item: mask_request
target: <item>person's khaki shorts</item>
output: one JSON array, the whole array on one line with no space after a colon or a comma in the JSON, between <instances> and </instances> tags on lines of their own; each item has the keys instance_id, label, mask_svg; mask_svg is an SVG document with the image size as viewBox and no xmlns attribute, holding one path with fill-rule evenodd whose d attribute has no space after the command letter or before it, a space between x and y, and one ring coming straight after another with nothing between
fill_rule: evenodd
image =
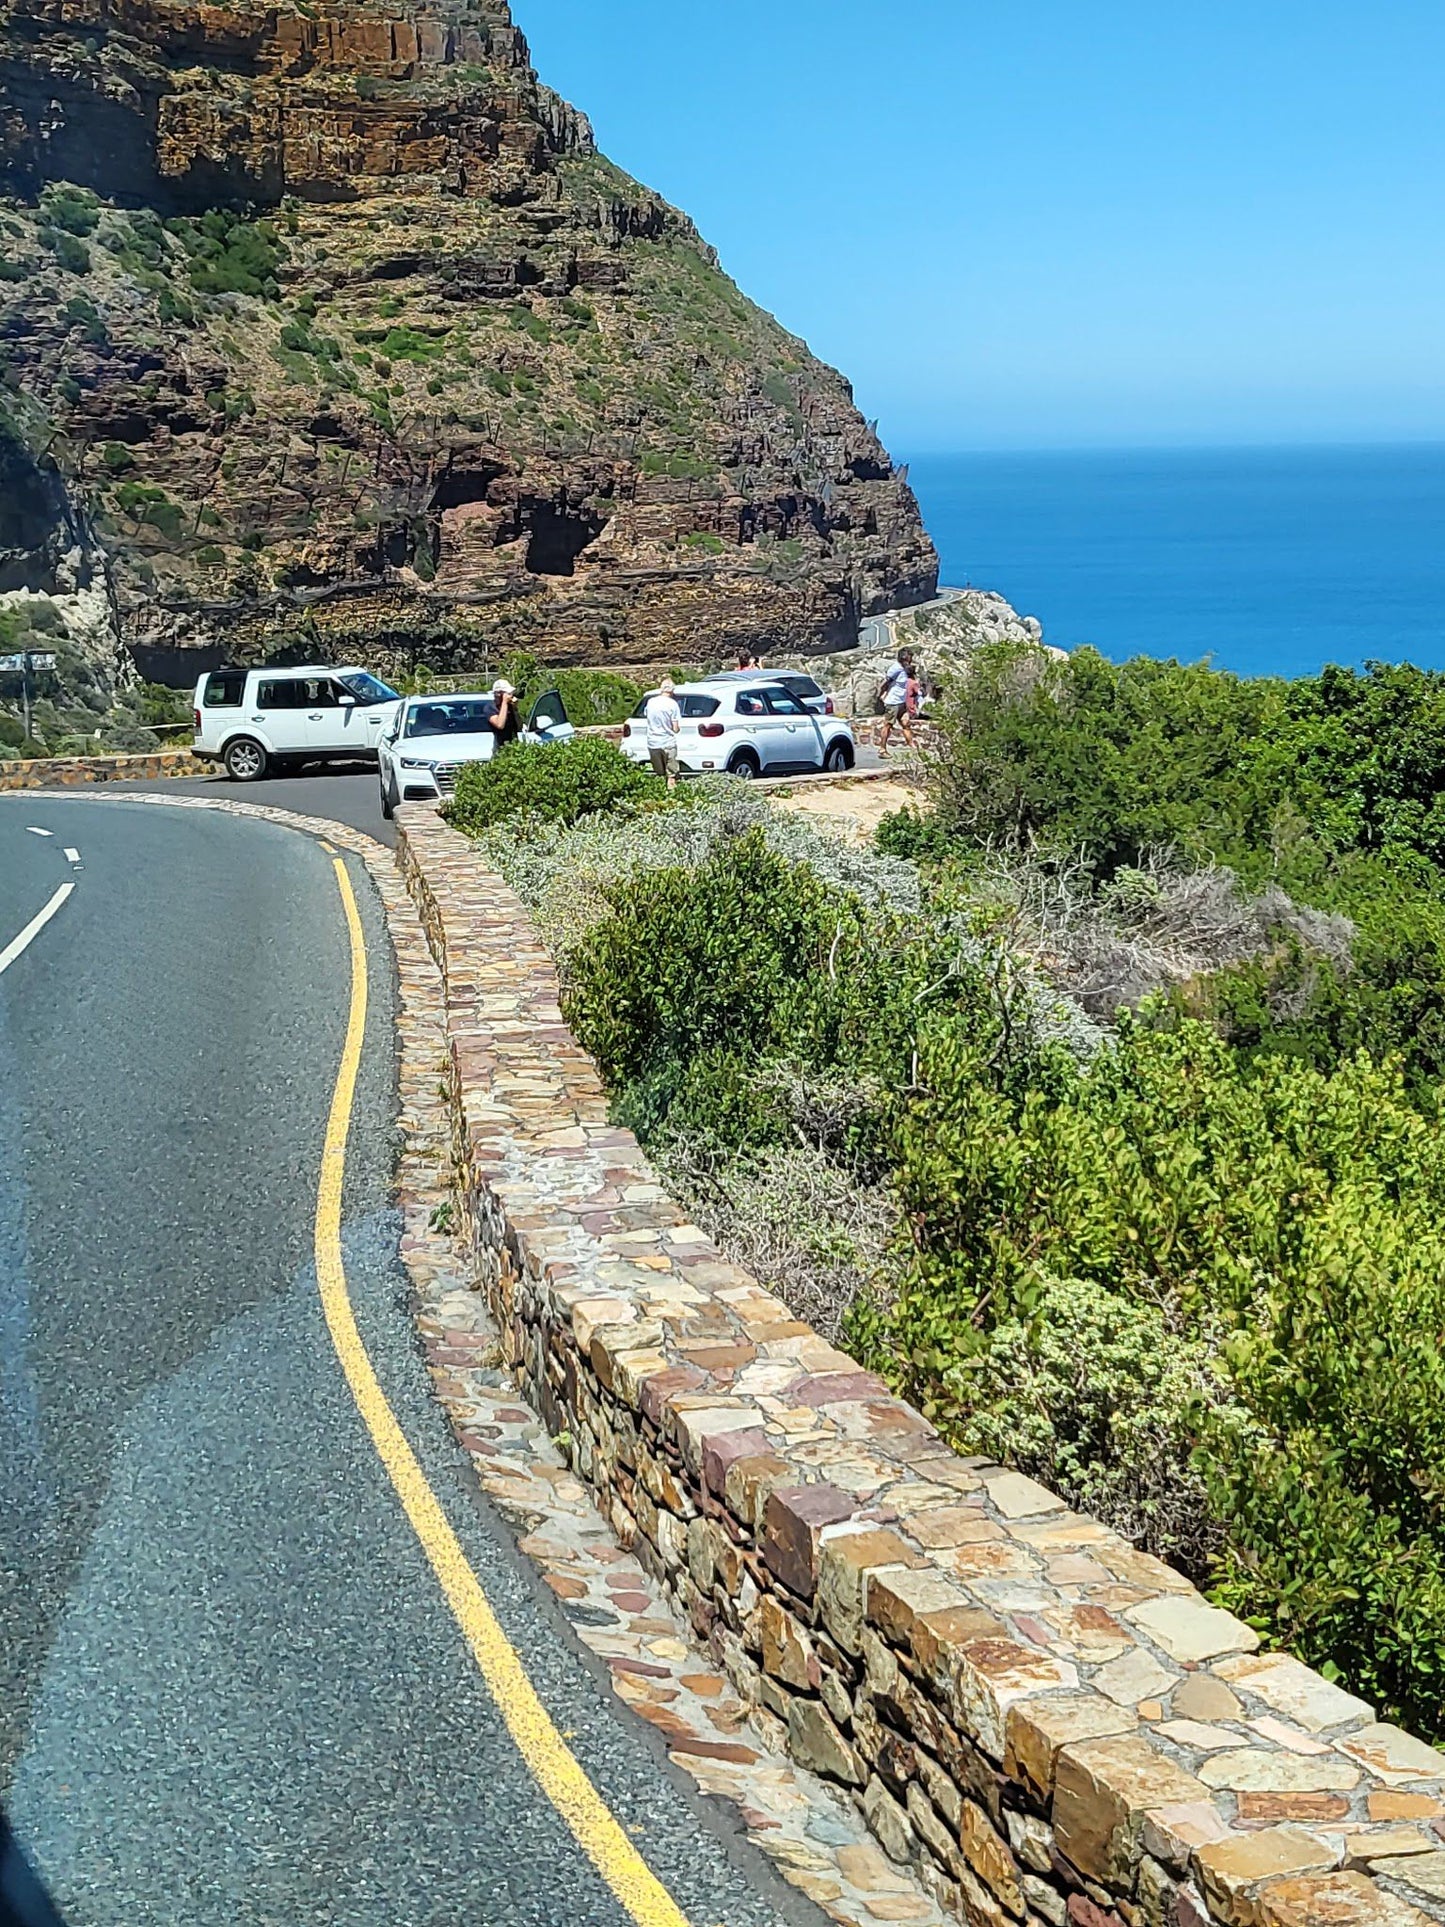
<instances>
[{"instance_id":1,"label":"person's khaki shorts","mask_svg":"<svg viewBox=\"0 0 1445 1927\"><path fill-rule=\"evenodd\" d=\"M906 703L890 704L885 704L884 711L886 720L892 724L901 724L905 721L907 714Z\"/></svg>"},{"instance_id":2,"label":"person's khaki shorts","mask_svg":"<svg viewBox=\"0 0 1445 1927\"><path fill-rule=\"evenodd\" d=\"M674 747L666 748L650 748L649 753L652 769L659 778L676 777L679 769L678 750Z\"/></svg>"}]
</instances>

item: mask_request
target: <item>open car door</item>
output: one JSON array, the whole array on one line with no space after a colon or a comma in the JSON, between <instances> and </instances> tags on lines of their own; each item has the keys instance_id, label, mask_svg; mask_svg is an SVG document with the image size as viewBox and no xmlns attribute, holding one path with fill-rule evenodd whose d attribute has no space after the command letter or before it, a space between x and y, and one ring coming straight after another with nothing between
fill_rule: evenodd
<instances>
[{"instance_id":1,"label":"open car door","mask_svg":"<svg viewBox=\"0 0 1445 1927\"><path fill-rule=\"evenodd\" d=\"M526 728L527 735L541 742L557 742L567 740L575 734L559 692L554 688L540 695L533 705Z\"/></svg>"}]
</instances>

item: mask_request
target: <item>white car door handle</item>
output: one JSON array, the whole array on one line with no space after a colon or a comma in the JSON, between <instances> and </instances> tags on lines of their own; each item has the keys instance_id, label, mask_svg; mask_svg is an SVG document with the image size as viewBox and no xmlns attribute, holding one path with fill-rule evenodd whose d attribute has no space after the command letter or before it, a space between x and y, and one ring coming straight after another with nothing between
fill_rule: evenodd
<instances>
[{"instance_id":1,"label":"white car door handle","mask_svg":"<svg viewBox=\"0 0 1445 1927\"><path fill-rule=\"evenodd\" d=\"M323 712L308 712L307 719L318 721L323 719Z\"/></svg>"}]
</instances>

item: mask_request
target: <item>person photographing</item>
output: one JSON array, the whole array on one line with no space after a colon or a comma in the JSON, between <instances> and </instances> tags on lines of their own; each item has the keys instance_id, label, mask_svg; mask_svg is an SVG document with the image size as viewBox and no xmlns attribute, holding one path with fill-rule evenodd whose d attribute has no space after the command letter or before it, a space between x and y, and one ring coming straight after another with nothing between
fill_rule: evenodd
<instances>
[{"instance_id":1,"label":"person photographing","mask_svg":"<svg viewBox=\"0 0 1445 1927\"><path fill-rule=\"evenodd\" d=\"M671 678L664 678L657 692L648 699L644 712L647 748L654 773L665 780L668 791L673 792L676 787L679 765L678 743L682 718L674 693L675 686Z\"/></svg>"},{"instance_id":2,"label":"person photographing","mask_svg":"<svg viewBox=\"0 0 1445 1927\"><path fill-rule=\"evenodd\" d=\"M496 737L498 750L505 747L516 740L521 731L515 688L507 681L500 678L492 685L493 708L488 722Z\"/></svg>"}]
</instances>

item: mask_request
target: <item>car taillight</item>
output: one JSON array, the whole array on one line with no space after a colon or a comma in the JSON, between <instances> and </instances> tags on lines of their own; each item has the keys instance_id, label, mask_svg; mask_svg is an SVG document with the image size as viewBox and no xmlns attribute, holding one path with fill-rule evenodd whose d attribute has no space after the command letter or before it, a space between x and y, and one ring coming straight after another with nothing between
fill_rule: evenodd
<instances>
[{"instance_id":1,"label":"car taillight","mask_svg":"<svg viewBox=\"0 0 1445 1927\"><path fill-rule=\"evenodd\" d=\"M200 709L198 707L193 709L194 727L195 732L200 733L202 726L202 718Z\"/></svg>"},{"instance_id":2,"label":"car taillight","mask_svg":"<svg viewBox=\"0 0 1445 1927\"><path fill-rule=\"evenodd\" d=\"M721 738L724 734L724 725L716 723L703 723L698 726L698 736L705 738Z\"/></svg>"},{"instance_id":3,"label":"car taillight","mask_svg":"<svg viewBox=\"0 0 1445 1927\"><path fill-rule=\"evenodd\" d=\"M631 734L631 728L630 721L623 723L622 730L622 736L627 739Z\"/></svg>"},{"instance_id":4,"label":"car taillight","mask_svg":"<svg viewBox=\"0 0 1445 1927\"><path fill-rule=\"evenodd\" d=\"M825 699L824 713L830 716L835 713L833 699L828 695Z\"/></svg>"}]
</instances>

